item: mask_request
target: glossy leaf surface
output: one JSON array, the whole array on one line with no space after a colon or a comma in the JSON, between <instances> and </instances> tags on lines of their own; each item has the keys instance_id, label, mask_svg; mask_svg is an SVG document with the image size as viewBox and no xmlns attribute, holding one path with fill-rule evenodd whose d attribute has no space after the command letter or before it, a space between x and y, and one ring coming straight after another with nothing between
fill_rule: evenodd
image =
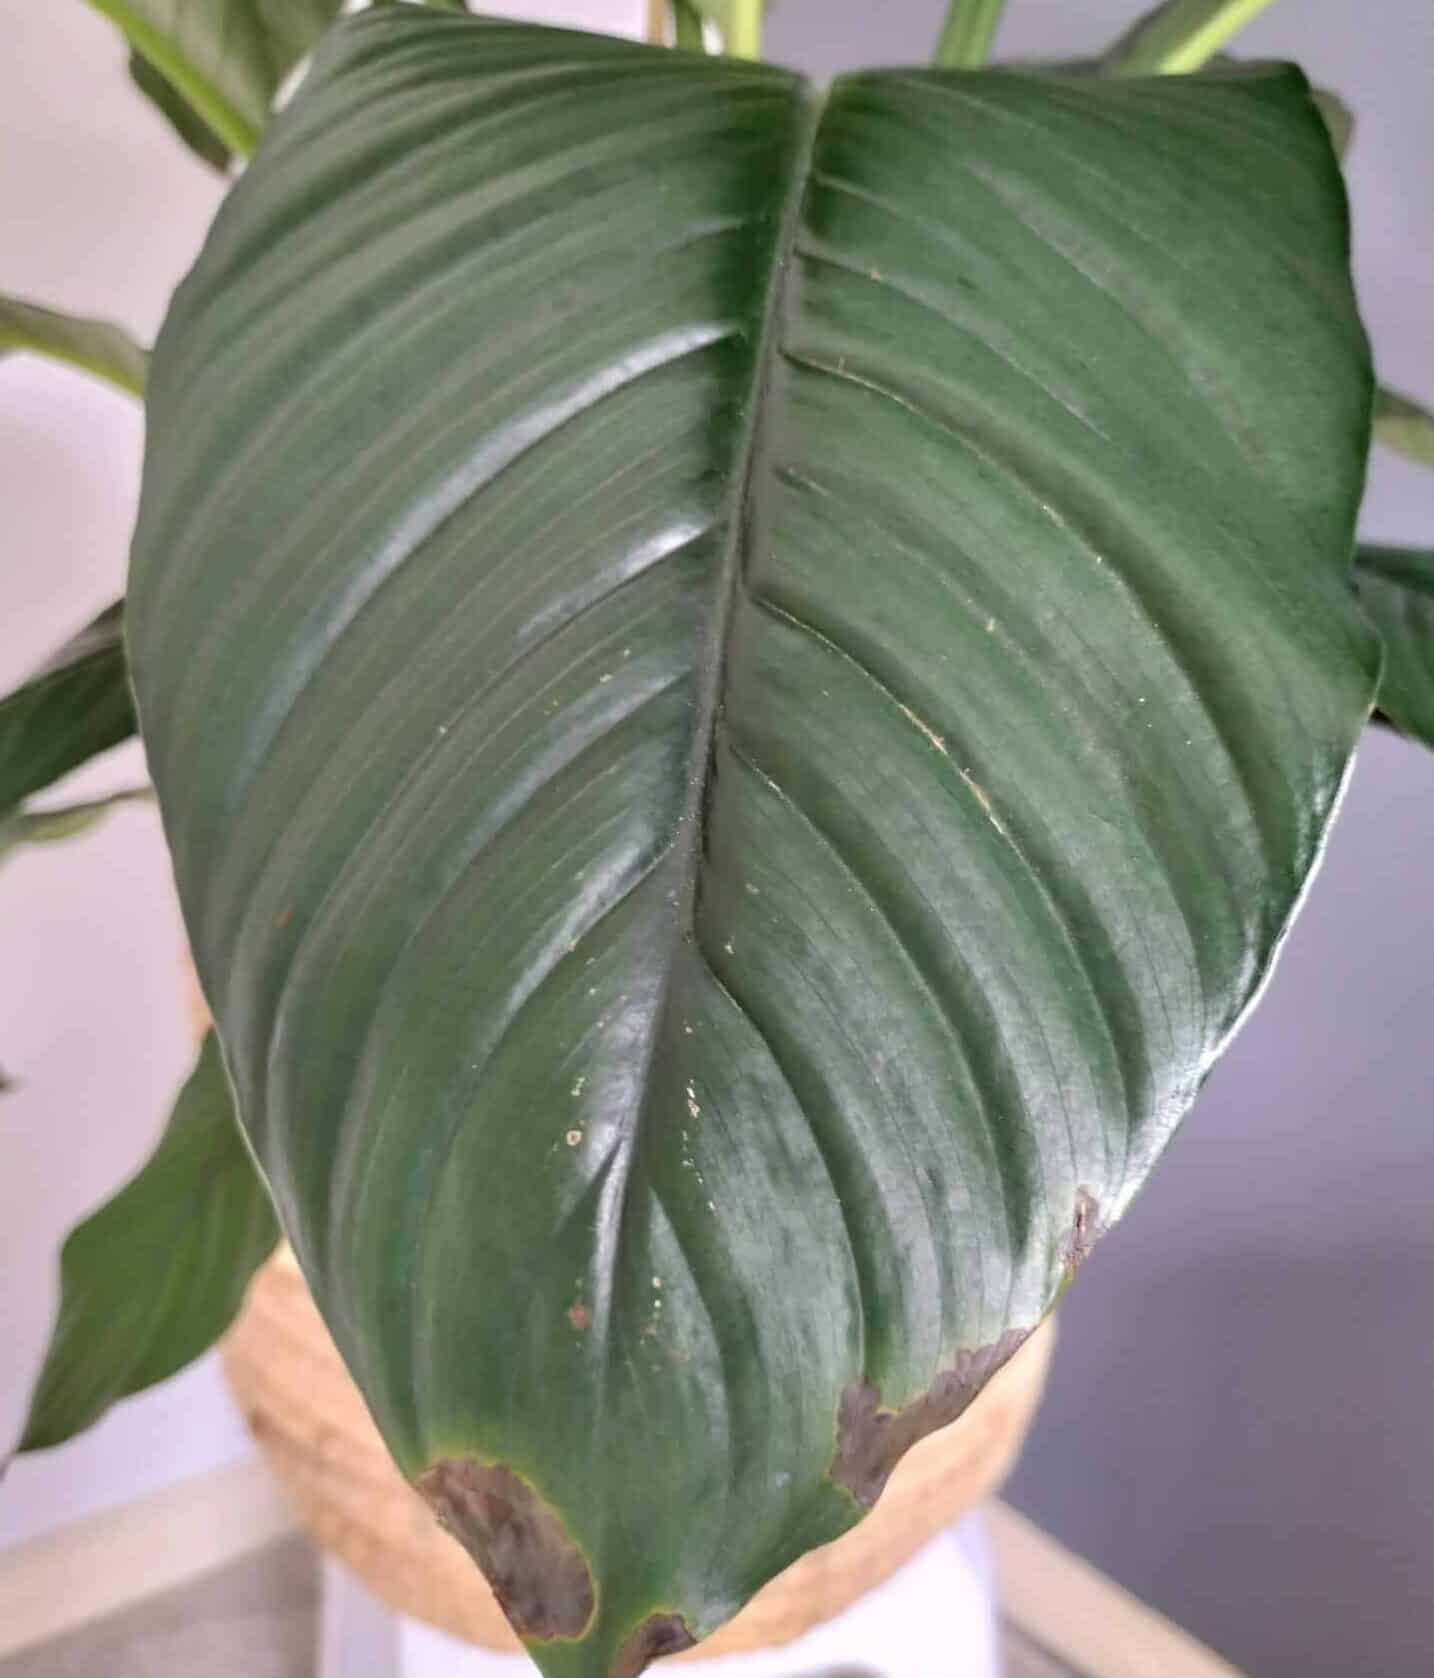
<instances>
[{"instance_id":1,"label":"glossy leaf surface","mask_svg":"<svg viewBox=\"0 0 1434 1678\"><path fill-rule=\"evenodd\" d=\"M1377 655L1347 582L1368 429L1371 373L1348 282L1343 190L1323 126L1293 70L1149 81L910 71L843 77L824 101L786 72L590 37L385 8L341 24L226 204L158 345L130 613L139 705L193 944L252 1137L313 1290L399 1462L483 1564L549 1673L623 1675L723 1621L771 1574L856 1520L908 1443L958 1412L1049 1306L1095 1238L1128 1204L1259 985L1314 860L1371 700Z\"/></svg>"},{"instance_id":2,"label":"glossy leaf surface","mask_svg":"<svg viewBox=\"0 0 1434 1678\"><path fill-rule=\"evenodd\" d=\"M1354 577L1359 597L1379 631L1385 647L1385 662L1379 690L1379 708L1398 728L1434 748L1434 550L1383 546L1360 546Z\"/></svg>"},{"instance_id":3,"label":"glossy leaf surface","mask_svg":"<svg viewBox=\"0 0 1434 1678\"><path fill-rule=\"evenodd\" d=\"M133 49L161 76L169 92L157 101L163 114L193 144L193 136L184 130L198 122L229 152L250 156L268 120L274 99L288 74L308 53L341 9L342 0L90 0L119 26ZM192 115L182 123L177 105L187 105ZM151 92L144 78L139 78L142 90Z\"/></svg>"},{"instance_id":4,"label":"glossy leaf surface","mask_svg":"<svg viewBox=\"0 0 1434 1678\"><path fill-rule=\"evenodd\" d=\"M253 1271L273 1249L279 1235L271 1202L241 1136L216 1039L210 1032L155 1151L132 1181L70 1233L62 1251L60 1311L19 1449L26 1452L59 1444L92 1424L114 1403L169 1377L204 1352L233 1320Z\"/></svg>"},{"instance_id":5,"label":"glossy leaf surface","mask_svg":"<svg viewBox=\"0 0 1434 1678\"><path fill-rule=\"evenodd\" d=\"M76 635L26 682L0 700L0 821L15 811L22 801L133 734L135 725L123 639L123 602L116 602Z\"/></svg>"},{"instance_id":6,"label":"glossy leaf surface","mask_svg":"<svg viewBox=\"0 0 1434 1678\"><path fill-rule=\"evenodd\" d=\"M136 396L144 393L148 355L124 329L110 322L63 313L21 298L0 295L0 357L9 352L28 351L77 366Z\"/></svg>"}]
</instances>

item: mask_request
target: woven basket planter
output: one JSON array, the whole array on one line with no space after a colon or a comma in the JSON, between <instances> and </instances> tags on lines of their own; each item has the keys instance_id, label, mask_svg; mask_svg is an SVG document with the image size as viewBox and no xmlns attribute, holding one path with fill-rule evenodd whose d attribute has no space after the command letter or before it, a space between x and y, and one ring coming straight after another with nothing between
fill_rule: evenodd
<instances>
[{"instance_id":1,"label":"woven basket planter","mask_svg":"<svg viewBox=\"0 0 1434 1678\"><path fill-rule=\"evenodd\" d=\"M267 1461L313 1540L345 1563L376 1596L395 1610L472 1644L509 1652L521 1649L482 1576L393 1465L288 1252L284 1248L257 1273L243 1311L224 1342L224 1365L231 1388ZM932 1537L991 1492L1009 1470L1031 1419L1044 1382L1054 1332L1048 1323L1032 1336L958 1421L917 1444L899 1464L872 1514L841 1539L805 1556L764 1588L736 1618L690 1653L705 1657L785 1644L840 1612L894 1573Z\"/></svg>"}]
</instances>

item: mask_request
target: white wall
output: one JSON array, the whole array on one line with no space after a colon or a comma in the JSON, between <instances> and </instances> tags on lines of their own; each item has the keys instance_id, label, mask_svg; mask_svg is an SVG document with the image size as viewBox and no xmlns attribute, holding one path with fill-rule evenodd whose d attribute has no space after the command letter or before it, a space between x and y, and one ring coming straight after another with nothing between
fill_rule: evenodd
<instances>
[{"instance_id":1,"label":"white wall","mask_svg":"<svg viewBox=\"0 0 1434 1678\"><path fill-rule=\"evenodd\" d=\"M151 1147L191 1053L180 968L183 939L157 820L151 811L131 808L79 843L27 852L0 868L0 1065L21 1087L0 1102L0 1458L18 1432L56 1303L56 1251L65 1231L128 1176ZM116 30L78 0L0 0L0 290L122 320L148 342L159 324L168 295L194 257L222 190L130 88ZM83 376L25 356L0 360L0 691L6 691L71 631L122 591L140 468L142 420L138 405ZM15 1541L244 1454L250 1446L211 1357L156 1391L122 1406L75 1443L13 1464L0 1491L0 1544ZM545 21L634 31L644 14L641 0L502 0L486 9ZM85 796L144 778L140 748L131 744L75 777L66 791Z\"/></svg>"}]
</instances>

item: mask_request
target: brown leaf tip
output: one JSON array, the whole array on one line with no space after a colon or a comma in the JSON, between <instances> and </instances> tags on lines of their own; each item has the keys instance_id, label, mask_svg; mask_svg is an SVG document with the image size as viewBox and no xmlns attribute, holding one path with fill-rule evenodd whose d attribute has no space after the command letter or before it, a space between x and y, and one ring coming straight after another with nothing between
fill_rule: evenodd
<instances>
[{"instance_id":1,"label":"brown leaf tip","mask_svg":"<svg viewBox=\"0 0 1434 1678\"><path fill-rule=\"evenodd\" d=\"M1100 1219L1100 1206L1096 1196L1087 1188L1082 1186L1077 1189L1072 1224L1061 1243L1060 1256L1068 1281L1072 1279L1090 1254L1103 1231Z\"/></svg>"},{"instance_id":2,"label":"brown leaf tip","mask_svg":"<svg viewBox=\"0 0 1434 1678\"><path fill-rule=\"evenodd\" d=\"M525 1479L503 1465L485 1465L474 1457L442 1459L417 1478L416 1485L444 1528L462 1545L483 1572L508 1620L520 1637L541 1639L581 1637L593 1616L595 1596L591 1573L583 1555L558 1518Z\"/></svg>"},{"instance_id":3,"label":"brown leaf tip","mask_svg":"<svg viewBox=\"0 0 1434 1678\"><path fill-rule=\"evenodd\" d=\"M637 1678L651 1662L692 1647L696 1641L682 1616L674 1613L662 1613L649 1616L623 1645L609 1678Z\"/></svg>"},{"instance_id":4,"label":"brown leaf tip","mask_svg":"<svg viewBox=\"0 0 1434 1678\"><path fill-rule=\"evenodd\" d=\"M1010 1358L1028 1336L1029 1329L1010 1329L990 1346L959 1352L951 1369L938 1373L927 1393L896 1412L881 1408L879 1390L866 1378L852 1382L843 1391L838 1409L837 1452L830 1477L868 1507L875 1503L897 1463L910 1447L932 1432L957 1420L996 1371Z\"/></svg>"}]
</instances>

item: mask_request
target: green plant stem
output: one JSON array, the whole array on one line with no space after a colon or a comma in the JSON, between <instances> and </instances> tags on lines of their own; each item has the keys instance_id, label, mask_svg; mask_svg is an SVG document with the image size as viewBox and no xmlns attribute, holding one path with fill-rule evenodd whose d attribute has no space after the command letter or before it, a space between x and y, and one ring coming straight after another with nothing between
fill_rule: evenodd
<instances>
[{"instance_id":1,"label":"green plant stem","mask_svg":"<svg viewBox=\"0 0 1434 1678\"><path fill-rule=\"evenodd\" d=\"M1198 70L1235 34L1270 4L1272 0L1173 0L1127 34L1114 48L1108 62L1108 72L1116 75L1181 74Z\"/></svg>"},{"instance_id":2,"label":"green plant stem","mask_svg":"<svg viewBox=\"0 0 1434 1678\"><path fill-rule=\"evenodd\" d=\"M705 52L705 42L701 15L691 0L672 0L675 45L680 49L701 52Z\"/></svg>"},{"instance_id":3,"label":"green plant stem","mask_svg":"<svg viewBox=\"0 0 1434 1678\"><path fill-rule=\"evenodd\" d=\"M756 60L760 58L762 47L763 0L731 0L729 25L724 45L728 54L734 57Z\"/></svg>"},{"instance_id":4,"label":"green plant stem","mask_svg":"<svg viewBox=\"0 0 1434 1678\"><path fill-rule=\"evenodd\" d=\"M133 11L123 0L89 0L92 5L118 25L132 47L158 71L183 96L230 151L245 158L252 157L259 141L259 129L177 51L172 41Z\"/></svg>"},{"instance_id":5,"label":"green plant stem","mask_svg":"<svg viewBox=\"0 0 1434 1678\"><path fill-rule=\"evenodd\" d=\"M978 68L986 63L1006 0L951 0L933 60L937 66L947 68Z\"/></svg>"}]
</instances>

